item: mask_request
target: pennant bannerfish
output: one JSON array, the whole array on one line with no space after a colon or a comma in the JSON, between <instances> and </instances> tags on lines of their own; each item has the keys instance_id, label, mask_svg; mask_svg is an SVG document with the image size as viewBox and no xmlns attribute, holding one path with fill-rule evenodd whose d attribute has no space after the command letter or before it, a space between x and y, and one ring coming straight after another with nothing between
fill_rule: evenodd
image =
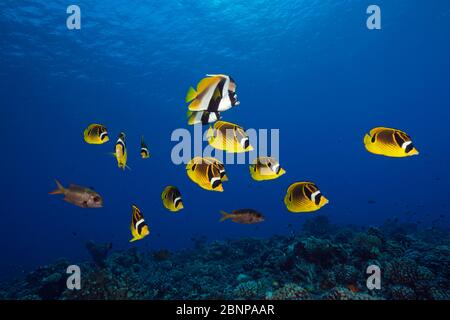
<instances>
[{"instance_id":1,"label":"pennant bannerfish","mask_svg":"<svg viewBox=\"0 0 450 320\"><path fill-rule=\"evenodd\" d=\"M187 113L188 121L188 125L191 125L200 124L204 125L218 121L221 117L220 113L218 112L202 111L188 111Z\"/></svg>"},{"instance_id":2,"label":"pennant bannerfish","mask_svg":"<svg viewBox=\"0 0 450 320\"><path fill-rule=\"evenodd\" d=\"M189 104L188 109L191 111L211 111L209 112L225 111L239 104L236 92L236 83L231 77L221 74L215 75L208 75L199 82L196 89L190 87L185 100Z\"/></svg>"}]
</instances>

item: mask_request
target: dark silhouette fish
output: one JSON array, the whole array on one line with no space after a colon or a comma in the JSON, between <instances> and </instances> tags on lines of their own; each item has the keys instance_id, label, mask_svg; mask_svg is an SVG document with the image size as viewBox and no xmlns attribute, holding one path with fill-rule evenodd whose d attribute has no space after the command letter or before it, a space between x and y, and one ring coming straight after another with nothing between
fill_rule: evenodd
<instances>
[{"instance_id":1,"label":"dark silhouette fish","mask_svg":"<svg viewBox=\"0 0 450 320\"><path fill-rule=\"evenodd\" d=\"M65 188L55 179L58 188L48 194L52 195L57 194L61 194L65 195L64 200L70 203L83 208L101 208L103 205L103 200L101 196L96 192L88 188L75 185L71 184L69 188Z\"/></svg>"}]
</instances>

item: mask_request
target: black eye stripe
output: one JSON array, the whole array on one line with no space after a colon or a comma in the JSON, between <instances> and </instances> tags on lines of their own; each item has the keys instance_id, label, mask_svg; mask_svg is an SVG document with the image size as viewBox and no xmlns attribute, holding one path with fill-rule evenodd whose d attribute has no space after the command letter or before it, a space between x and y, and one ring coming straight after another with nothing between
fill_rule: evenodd
<instances>
[{"instance_id":1,"label":"black eye stripe","mask_svg":"<svg viewBox=\"0 0 450 320\"><path fill-rule=\"evenodd\" d=\"M212 188L214 189L218 187L222 184L221 180L215 180L212 184Z\"/></svg>"},{"instance_id":2,"label":"black eye stripe","mask_svg":"<svg viewBox=\"0 0 450 320\"><path fill-rule=\"evenodd\" d=\"M320 193L316 195L315 200L315 204L318 205L320 204L320 201L322 197L322 193L321 195Z\"/></svg>"},{"instance_id":3,"label":"black eye stripe","mask_svg":"<svg viewBox=\"0 0 450 320\"><path fill-rule=\"evenodd\" d=\"M304 192L307 198L310 199L311 199L312 193L307 186L304 186Z\"/></svg>"},{"instance_id":4,"label":"black eye stripe","mask_svg":"<svg viewBox=\"0 0 450 320\"><path fill-rule=\"evenodd\" d=\"M405 152L406 153L407 153L411 152L414 147L412 143L411 143L406 147Z\"/></svg>"},{"instance_id":5,"label":"black eye stripe","mask_svg":"<svg viewBox=\"0 0 450 320\"><path fill-rule=\"evenodd\" d=\"M244 147L246 150L249 146L249 140L250 139L246 138L244 143Z\"/></svg>"},{"instance_id":6,"label":"black eye stripe","mask_svg":"<svg viewBox=\"0 0 450 320\"><path fill-rule=\"evenodd\" d=\"M405 140L403 140L403 139L400 135L400 134L396 132L395 134L394 132L394 138L396 142L398 145L399 146L401 147L405 142Z\"/></svg>"},{"instance_id":7,"label":"black eye stripe","mask_svg":"<svg viewBox=\"0 0 450 320\"><path fill-rule=\"evenodd\" d=\"M376 134L374 134L371 139L371 142L374 143L375 143L376 138Z\"/></svg>"},{"instance_id":8,"label":"black eye stripe","mask_svg":"<svg viewBox=\"0 0 450 320\"><path fill-rule=\"evenodd\" d=\"M213 178L214 177L213 174L212 166L210 165L209 164L207 171L207 177L210 182Z\"/></svg>"},{"instance_id":9,"label":"black eye stripe","mask_svg":"<svg viewBox=\"0 0 450 320\"><path fill-rule=\"evenodd\" d=\"M139 233L137 234L141 234L142 232L143 227L147 225L145 224L147 223L143 222L138 226L137 232Z\"/></svg>"}]
</instances>

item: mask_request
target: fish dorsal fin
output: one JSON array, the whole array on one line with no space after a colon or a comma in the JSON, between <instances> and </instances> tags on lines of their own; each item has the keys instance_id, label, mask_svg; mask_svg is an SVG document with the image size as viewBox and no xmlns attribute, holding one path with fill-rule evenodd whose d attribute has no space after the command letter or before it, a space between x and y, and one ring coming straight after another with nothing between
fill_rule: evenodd
<instances>
[{"instance_id":1,"label":"fish dorsal fin","mask_svg":"<svg viewBox=\"0 0 450 320\"><path fill-rule=\"evenodd\" d=\"M68 189L69 189L73 191L83 191L87 188L74 184L70 184Z\"/></svg>"},{"instance_id":2,"label":"fish dorsal fin","mask_svg":"<svg viewBox=\"0 0 450 320\"><path fill-rule=\"evenodd\" d=\"M136 205L132 205L132 213L133 219L132 217L133 223L134 226L139 220L143 219L143 216L140 210Z\"/></svg>"},{"instance_id":3,"label":"fish dorsal fin","mask_svg":"<svg viewBox=\"0 0 450 320\"><path fill-rule=\"evenodd\" d=\"M216 84L220 81L220 77L206 77L208 78L204 78L198 83L197 88L197 93L200 94L211 86L218 85Z\"/></svg>"}]
</instances>

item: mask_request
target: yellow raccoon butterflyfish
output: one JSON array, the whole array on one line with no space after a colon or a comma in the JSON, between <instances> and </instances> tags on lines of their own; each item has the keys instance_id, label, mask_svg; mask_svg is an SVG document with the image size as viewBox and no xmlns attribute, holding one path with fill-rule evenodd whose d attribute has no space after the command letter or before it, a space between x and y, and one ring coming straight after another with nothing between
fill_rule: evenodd
<instances>
[{"instance_id":1,"label":"yellow raccoon butterflyfish","mask_svg":"<svg viewBox=\"0 0 450 320\"><path fill-rule=\"evenodd\" d=\"M236 92L236 83L231 77L221 74L215 75L208 75L199 82L196 89L190 87L186 96L185 102L190 102L188 108L191 111L211 111L209 112L225 111L239 104Z\"/></svg>"},{"instance_id":2,"label":"yellow raccoon butterflyfish","mask_svg":"<svg viewBox=\"0 0 450 320\"><path fill-rule=\"evenodd\" d=\"M150 232L149 228L144 219L143 215L140 210L136 205L132 205L132 219L130 228L133 238L129 242L133 242L137 240L140 240L147 236Z\"/></svg>"},{"instance_id":3,"label":"yellow raccoon butterflyfish","mask_svg":"<svg viewBox=\"0 0 450 320\"><path fill-rule=\"evenodd\" d=\"M144 139L143 135L141 138L141 148L140 150L141 158L145 159L150 157L150 153L149 152L148 147L145 142Z\"/></svg>"},{"instance_id":4,"label":"yellow raccoon butterflyfish","mask_svg":"<svg viewBox=\"0 0 450 320\"><path fill-rule=\"evenodd\" d=\"M284 202L288 210L292 212L310 212L315 211L319 209L330 202L325 198L315 184L311 182L298 182L290 185L284 198Z\"/></svg>"},{"instance_id":5,"label":"yellow raccoon butterflyfish","mask_svg":"<svg viewBox=\"0 0 450 320\"><path fill-rule=\"evenodd\" d=\"M253 148L250 144L250 140L244 129L238 125L228 122L223 121L219 121L214 124L214 127L210 127L207 132L207 136L208 142L211 146L217 149L226 151L232 153L237 153L248 152L253 150Z\"/></svg>"},{"instance_id":6,"label":"yellow raccoon butterflyfish","mask_svg":"<svg viewBox=\"0 0 450 320\"><path fill-rule=\"evenodd\" d=\"M364 143L366 150L374 154L382 155L390 157L406 157L420 154L419 153L418 150L414 147L410 137L403 131L391 128L378 127L371 130L370 133L365 135L364 139Z\"/></svg>"},{"instance_id":7,"label":"yellow raccoon butterflyfish","mask_svg":"<svg viewBox=\"0 0 450 320\"><path fill-rule=\"evenodd\" d=\"M117 161L118 165L118 167L123 169L124 170L128 167L127 164L127 150L125 142L125 135L122 131L119 136L117 141L115 145L115 151L113 154L115 157Z\"/></svg>"},{"instance_id":8,"label":"yellow raccoon butterflyfish","mask_svg":"<svg viewBox=\"0 0 450 320\"><path fill-rule=\"evenodd\" d=\"M224 170L219 164L212 161L211 158L207 159L207 158L196 157L191 159L186 166L186 170L188 177L202 188L208 190L212 191L216 191L223 192L223 187L222 183L225 179L222 181L222 177L226 177Z\"/></svg>"},{"instance_id":9,"label":"yellow raccoon butterflyfish","mask_svg":"<svg viewBox=\"0 0 450 320\"><path fill-rule=\"evenodd\" d=\"M106 128L104 125L98 124L91 124L85 129L83 134L85 142L89 144L101 144L105 143L110 140L109 139L108 133Z\"/></svg>"},{"instance_id":10,"label":"yellow raccoon butterflyfish","mask_svg":"<svg viewBox=\"0 0 450 320\"><path fill-rule=\"evenodd\" d=\"M249 167L251 176L254 180L259 181L270 180L275 179L285 174L285 170L281 168L280 164L278 162L275 158L271 157L258 157Z\"/></svg>"},{"instance_id":11,"label":"yellow raccoon butterflyfish","mask_svg":"<svg viewBox=\"0 0 450 320\"><path fill-rule=\"evenodd\" d=\"M184 208L182 200L180 191L176 187L172 186L167 186L163 191L161 195L161 197L164 207L170 211L175 212L176 212Z\"/></svg>"},{"instance_id":12,"label":"yellow raccoon butterflyfish","mask_svg":"<svg viewBox=\"0 0 450 320\"><path fill-rule=\"evenodd\" d=\"M218 168L222 182L228 181L228 177L226 173L224 164L220 161L217 159L213 157L204 157L203 160L208 163L210 163L214 165Z\"/></svg>"}]
</instances>

